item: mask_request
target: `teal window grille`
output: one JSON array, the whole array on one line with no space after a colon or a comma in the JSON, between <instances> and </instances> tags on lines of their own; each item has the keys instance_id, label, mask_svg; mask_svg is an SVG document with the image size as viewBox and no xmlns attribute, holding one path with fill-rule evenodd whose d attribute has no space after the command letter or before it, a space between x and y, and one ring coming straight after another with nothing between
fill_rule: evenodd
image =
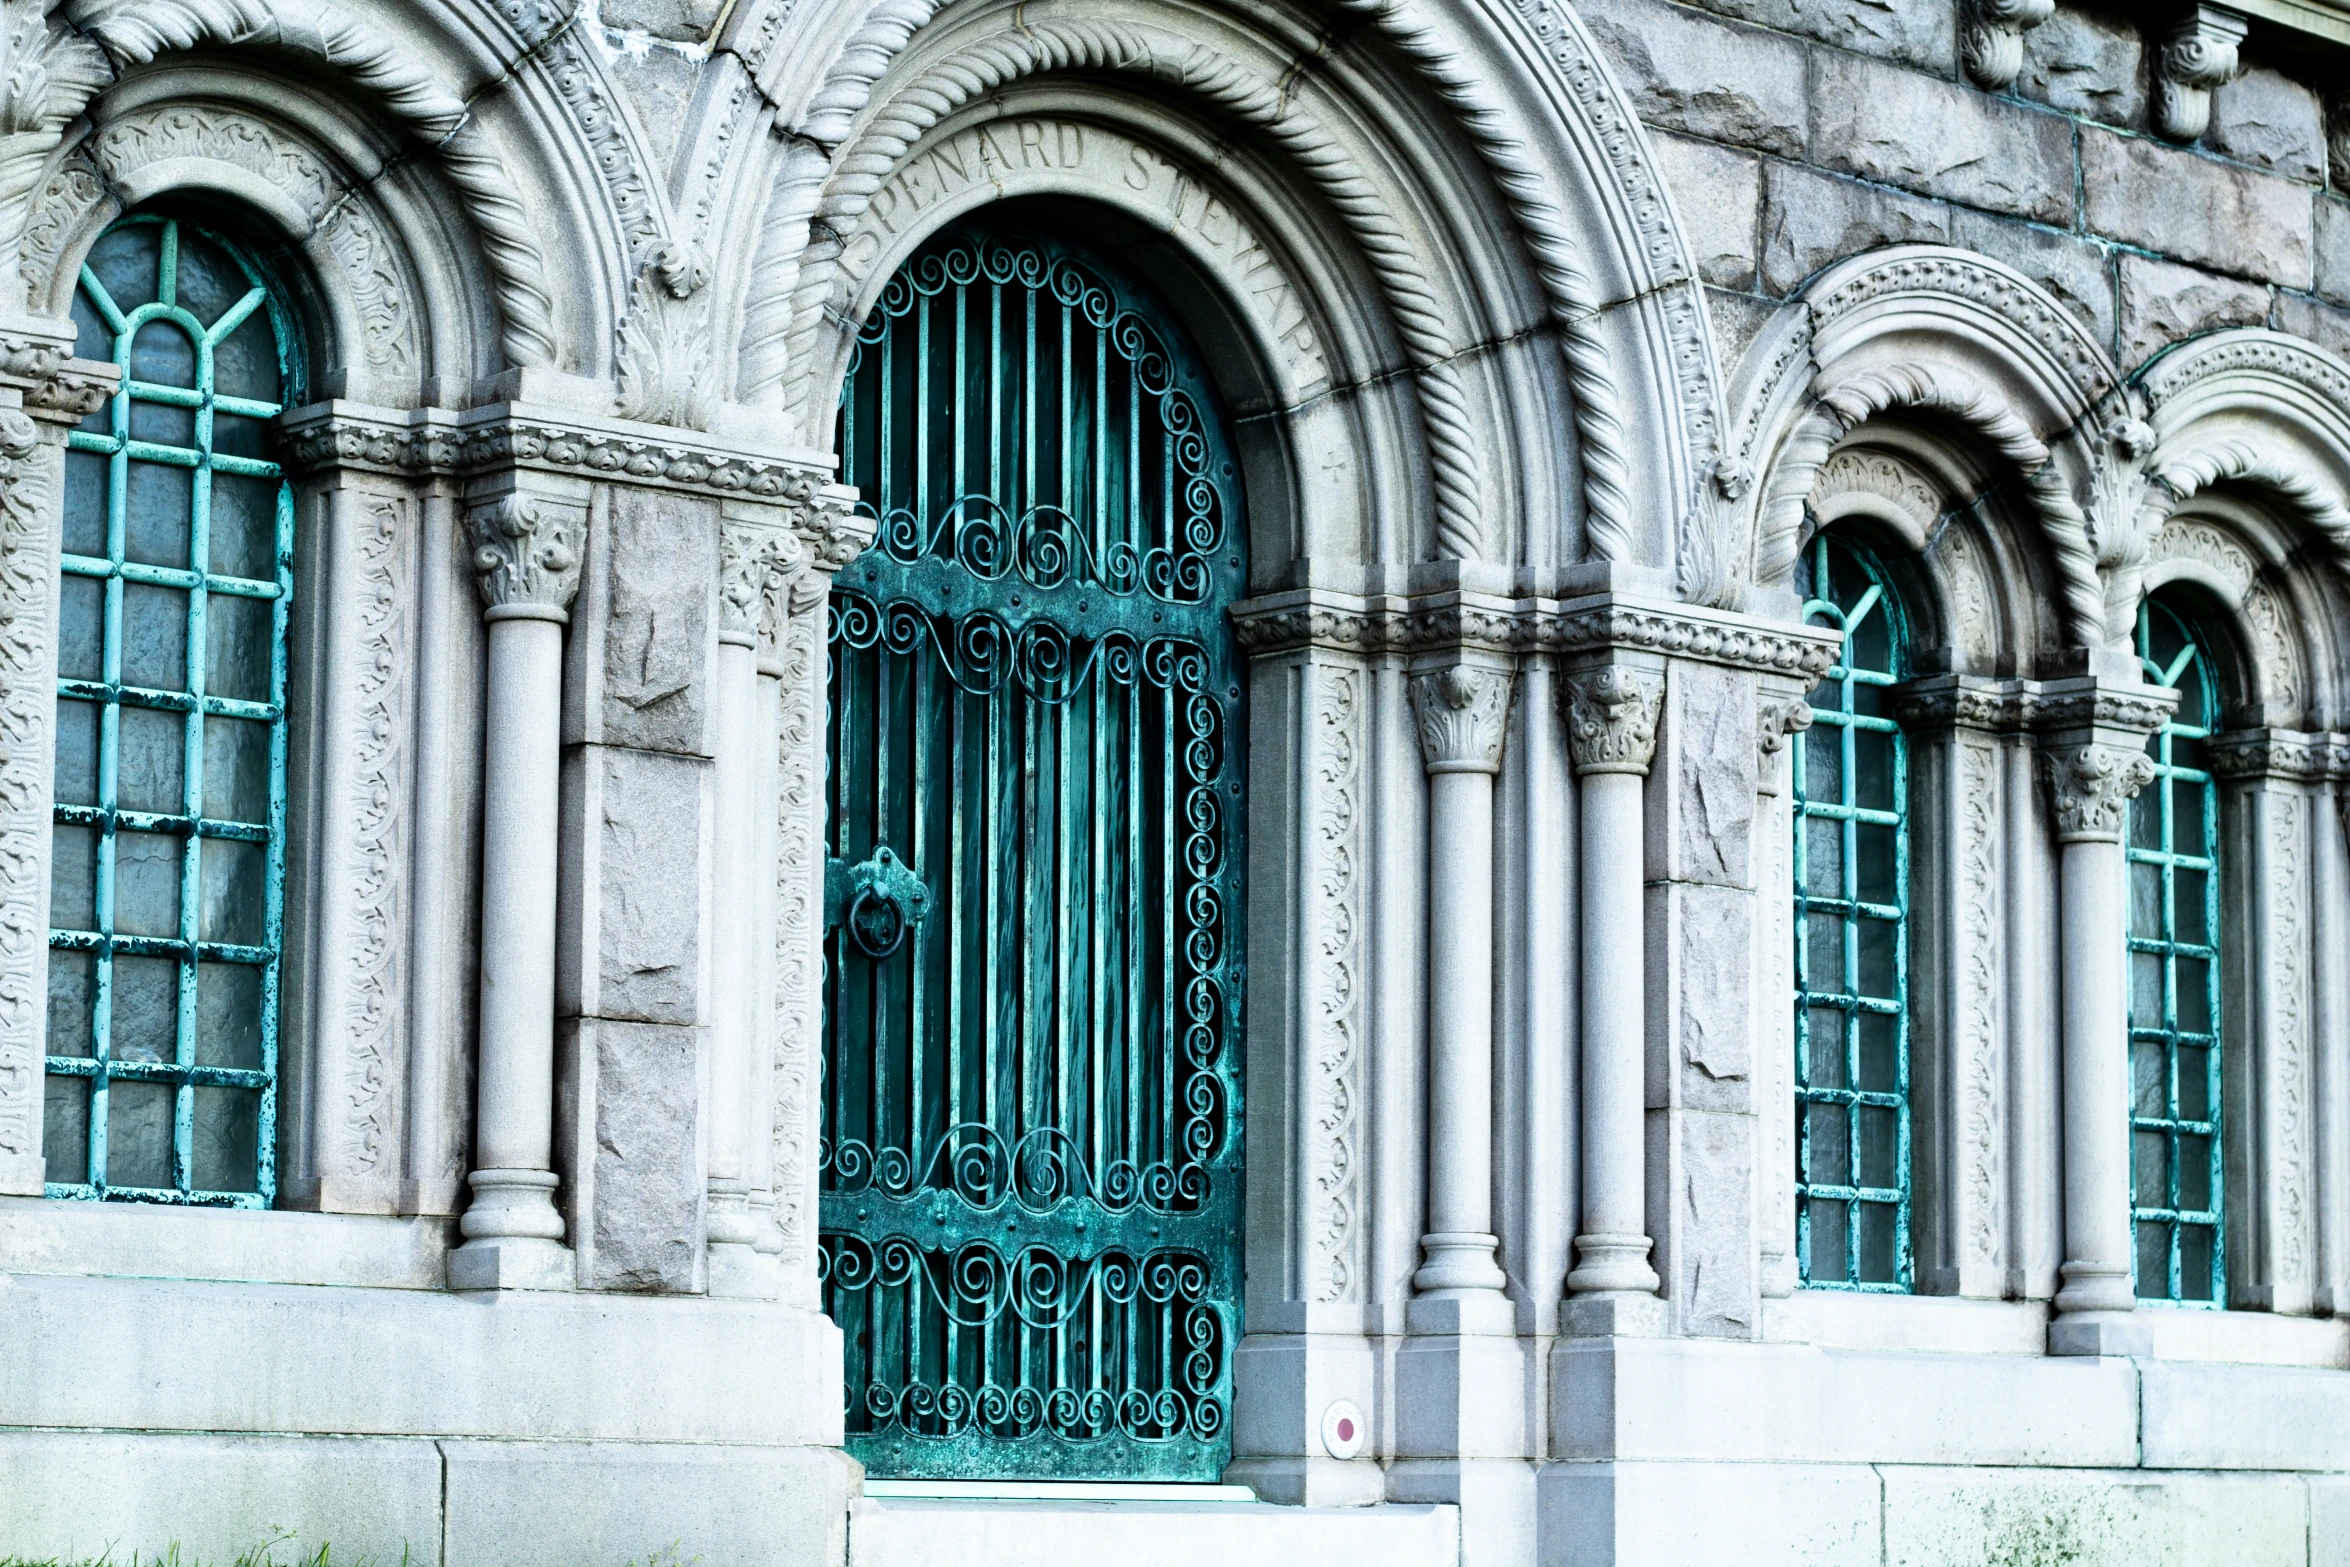
<instances>
[{"instance_id":1,"label":"teal window grille","mask_svg":"<svg viewBox=\"0 0 2350 1567\"><path fill-rule=\"evenodd\" d=\"M1848 542L1823 534L1814 539L1804 562L1805 620L1845 635L1841 657L1811 694L1813 725L1793 739L1794 827L1797 1243L1802 1279L1809 1286L1899 1292L1911 1286L1908 936L1907 746L1891 710L1891 687L1906 676L1906 645L1897 605L1876 562Z\"/></svg>"},{"instance_id":2,"label":"teal window grille","mask_svg":"<svg viewBox=\"0 0 2350 1567\"><path fill-rule=\"evenodd\" d=\"M828 846L841 890L828 943L820 1251L825 1307L845 1335L848 1449L876 1476L1215 1480L1229 1458L1232 1361L1240 1327L1242 846L1239 660L1227 611L1246 583L1240 487L1223 417L1196 351L1145 286L1103 258L1057 238L969 221L933 239L890 281L862 332L840 412L841 469L877 520L877 542L837 580L830 627ZM912 923L869 922L873 892L907 883Z\"/></svg>"},{"instance_id":3,"label":"teal window grille","mask_svg":"<svg viewBox=\"0 0 2350 1567\"><path fill-rule=\"evenodd\" d=\"M74 306L79 353L120 367L120 391L69 436L62 527L45 1138L49 1196L264 1208L274 1196L275 1103L285 837L287 614L293 589L293 508L269 439L293 377L289 320L257 264L228 239L170 217L132 216L100 237L82 271Z\"/></svg>"},{"instance_id":4,"label":"teal window grille","mask_svg":"<svg viewBox=\"0 0 2350 1567\"><path fill-rule=\"evenodd\" d=\"M2207 645L2189 620L2158 598L2141 607L2136 641L2146 679L2181 693L2172 720L2147 740L2156 778L2132 801L2128 842L2132 1176L2136 1290L2141 1298L2216 1306L2226 1300L2224 1271L2218 879L2218 793L2203 750L2216 726L2217 699Z\"/></svg>"}]
</instances>

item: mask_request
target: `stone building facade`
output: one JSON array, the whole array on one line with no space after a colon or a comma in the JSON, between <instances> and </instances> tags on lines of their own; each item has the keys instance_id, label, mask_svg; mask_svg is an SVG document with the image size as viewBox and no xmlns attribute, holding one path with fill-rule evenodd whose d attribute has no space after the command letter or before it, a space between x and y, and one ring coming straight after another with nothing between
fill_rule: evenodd
<instances>
[{"instance_id":1,"label":"stone building facade","mask_svg":"<svg viewBox=\"0 0 2350 1567\"><path fill-rule=\"evenodd\" d=\"M2350 7L2322 0L2098 7L2040 0L0 0L0 1555L308 1553L459 1564L1025 1562L1111 1554L1140 1563L2350 1562Z\"/></svg>"}]
</instances>

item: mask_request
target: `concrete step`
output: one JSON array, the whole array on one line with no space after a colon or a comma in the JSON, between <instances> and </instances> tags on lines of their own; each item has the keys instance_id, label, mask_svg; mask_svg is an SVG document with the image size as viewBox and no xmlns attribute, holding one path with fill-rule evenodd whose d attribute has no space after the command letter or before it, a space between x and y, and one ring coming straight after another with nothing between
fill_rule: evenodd
<instances>
[{"instance_id":1,"label":"concrete step","mask_svg":"<svg viewBox=\"0 0 2350 1567\"><path fill-rule=\"evenodd\" d=\"M1284 1507L1253 1500L1245 1488L1062 1484L1012 1487L887 1486L874 1482L851 1507L848 1567L1074 1567L1097 1562L1126 1567L1454 1567L1458 1560L1458 1509L1448 1505L1383 1505L1354 1508Z\"/></svg>"}]
</instances>

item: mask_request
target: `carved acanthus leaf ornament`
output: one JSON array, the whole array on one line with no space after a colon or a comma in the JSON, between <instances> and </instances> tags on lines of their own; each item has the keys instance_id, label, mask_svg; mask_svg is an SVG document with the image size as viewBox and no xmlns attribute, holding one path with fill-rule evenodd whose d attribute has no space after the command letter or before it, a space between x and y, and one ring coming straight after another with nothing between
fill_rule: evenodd
<instances>
[{"instance_id":1,"label":"carved acanthus leaf ornament","mask_svg":"<svg viewBox=\"0 0 2350 1567\"><path fill-rule=\"evenodd\" d=\"M1578 775L1625 773L1645 776L1653 759L1663 691L1662 675L1614 664L1568 677L1564 683L1569 743L1574 770Z\"/></svg>"},{"instance_id":2,"label":"carved acanthus leaf ornament","mask_svg":"<svg viewBox=\"0 0 2350 1567\"><path fill-rule=\"evenodd\" d=\"M473 561L482 598L494 610L533 607L560 612L567 611L578 589L582 560L581 523L570 510L526 495L511 494L472 508L471 519L474 548Z\"/></svg>"},{"instance_id":3,"label":"carved acanthus leaf ornament","mask_svg":"<svg viewBox=\"0 0 2350 1567\"><path fill-rule=\"evenodd\" d=\"M1513 670L1468 664L1458 664L1412 677L1410 691L1424 763L1430 773L1463 771L1493 773L1499 769L1514 688Z\"/></svg>"},{"instance_id":4,"label":"carved acanthus leaf ornament","mask_svg":"<svg viewBox=\"0 0 2350 1567\"><path fill-rule=\"evenodd\" d=\"M2059 842L2119 841L2129 802L2155 777L2155 764L2144 752L2098 742L2052 750L2048 754Z\"/></svg>"}]
</instances>

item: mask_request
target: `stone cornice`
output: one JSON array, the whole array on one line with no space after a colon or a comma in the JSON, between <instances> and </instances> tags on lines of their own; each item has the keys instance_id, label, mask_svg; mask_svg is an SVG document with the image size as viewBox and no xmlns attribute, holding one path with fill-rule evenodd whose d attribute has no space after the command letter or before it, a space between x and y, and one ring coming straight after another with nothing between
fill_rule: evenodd
<instances>
[{"instance_id":1,"label":"stone cornice","mask_svg":"<svg viewBox=\"0 0 2350 1567\"><path fill-rule=\"evenodd\" d=\"M2101 727L2149 734L2169 718L2177 703L2177 693L2162 687L2135 687L2071 680L2044 682L1944 675L1911 682L1895 691L1895 714L1905 724L1926 729L1955 727L2003 733L2050 732Z\"/></svg>"},{"instance_id":2,"label":"stone cornice","mask_svg":"<svg viewBox=\"0 0 2350 1567\"><path fill-rule=\"evenodd\" d=\"M1628 649L1817 681L1833 663L1841 642L1829 633L1681 603L1645 601L1605 595L1573 600L1489 597L1450 590L1432 595L1363 597L1307 587L1248 599L1232 611L1240 644L1253 654L1313 647L1356 654L1411 653L1460 648L1505 653L1554 653Z\"/></svg>"},{"instance_id":3,"label":"stone cornice","mask_svg":"<svg viewBox=\"0 0 2350 1567\"><path fill-rule=\"evenodd\" d=\"M822 454L784 447L760 448L735 439L518 403L504 403L460 413L431 408L400 412L337 401L294 410L282 421L285 466L293 474L337 467L411 477L461 477L518 467L593 480L679 490L711 496L810 505L832 486L834 460Z\"/></svg>"},{"instance_id":4,"label":"stone cornice","mask_svg":"<svg viewBox=\"0 0 2350 1567\"><path fill-rule=\"evenodd\" d=\"M0 386L17 390L27 415L54 424L75 424L102 404L119 383L120 370L111 363L73 358L75 331L72 322L16 317L0 319Z\"/></svg>"},{"instance_id":5,"label":"stone cornice","mask_svg":"<svg viewBox=\"0 0 2350 1567\"><path fill-rule=\"evenodd\" d=\"M2217 735L2204 743L2209 770L2217 777L2234 780L2264 780L2313 785L2350 781L2350 735L2335 733L2309 733L2264 728Z\"/></svg>"}]
</instances>

